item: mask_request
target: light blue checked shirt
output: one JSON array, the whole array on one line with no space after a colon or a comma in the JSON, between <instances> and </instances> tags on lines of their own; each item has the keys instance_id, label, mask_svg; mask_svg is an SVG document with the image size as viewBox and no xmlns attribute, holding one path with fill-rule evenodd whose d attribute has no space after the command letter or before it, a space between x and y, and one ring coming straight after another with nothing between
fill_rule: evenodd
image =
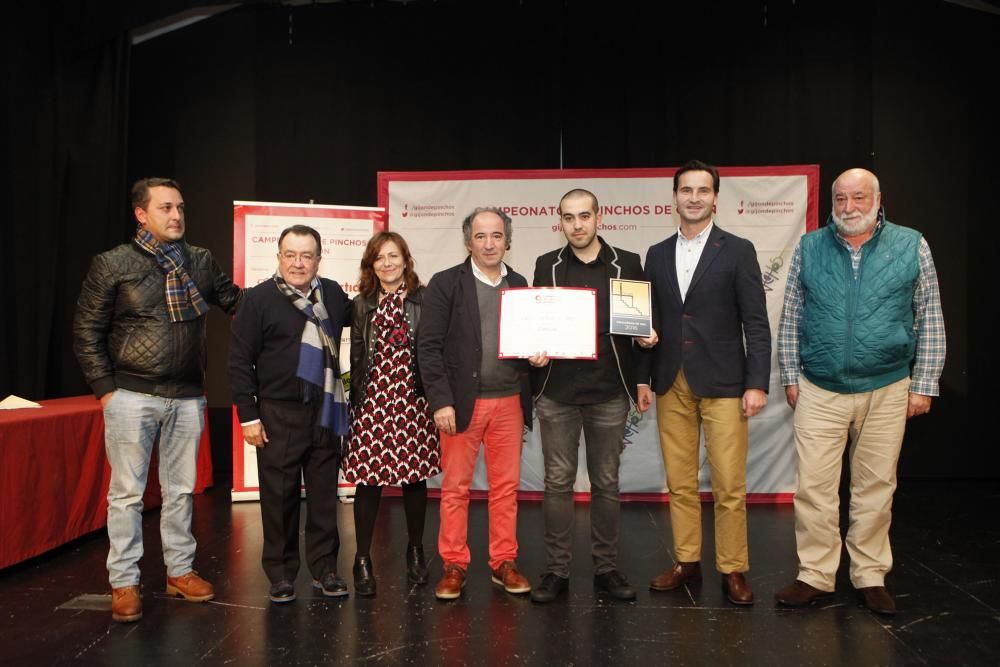
<instances>
[{"instance_id":1,"label":"light blue checked shirt","mask_svg":"<svg viewBox=\"0 0 1000 667\"><path fill-rule=\"evenodd\" d=\"M928 242L921 236L919 248L919 274L912 298L914 317L913 327L916 338L915 364L911 376L910 392L928 396L939 396L939 379L943 369L946 353L946 335L936 272ZM801 266L801 247L797 245L790 263L778 333L777 349L782 386L798 384L800 370L799 345L799 327L803 302L803 289L799 277ZM860 265L861 248L855 249L838 234L837 239L850 251L855 276Z\"/></svg>"}]
</instances>

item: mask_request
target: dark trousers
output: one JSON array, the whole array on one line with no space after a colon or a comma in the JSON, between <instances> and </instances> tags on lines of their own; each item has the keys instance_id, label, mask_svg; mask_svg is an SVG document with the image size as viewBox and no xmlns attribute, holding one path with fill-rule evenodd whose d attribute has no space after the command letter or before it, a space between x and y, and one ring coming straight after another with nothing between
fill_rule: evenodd
<instances>
[{"instance_id":1,"label":"dark trousers","mask_svg":"<svg viewBox=\"0 0 1000 667\"><path fill-rule=\"evenodd\" d=\"M340 451L340 438L316 428L318 404L306 405L295 402L262 399L260 406L260 416L269 441L257 451L257 459L264 542L262 558L263 569L272 583L284 580L294 582L300 566L299 537L301 481L304 477L307 494L305 536L307 565L314 579L320 579L327 571L336 571L339 540L337 525L337 491Z\"/></svg>"},{"instance_id":2,"label":"dark trousers","mask_svg":"<svg viewBox=\"0 0 1000 667\"><path fill-rule=\"evenodd\" d=\"M547 552L547 570L561 577L569 578L574 528L573 486L576 480L581 429L584 433L587 468L591 485L591 528L592 556L595 575L617 569L617 547L619 535L619 468L629 403L625 395L621 395L604 403L589 405L572 405L551 400L543 395L536 403L536 414L539 420L545 471L545 490L542 504Z\"/></svg>"}]
</instances>

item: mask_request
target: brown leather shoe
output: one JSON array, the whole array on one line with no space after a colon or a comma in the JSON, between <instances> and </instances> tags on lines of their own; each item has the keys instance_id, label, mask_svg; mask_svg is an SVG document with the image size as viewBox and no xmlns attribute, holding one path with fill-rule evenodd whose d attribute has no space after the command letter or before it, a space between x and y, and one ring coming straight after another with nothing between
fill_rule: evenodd
<instances>
[{"instance_id":1,"label":"brown leather shoe","mask_svg":"<svg viewBox=\"0 0 1000 667\"><path fill-rule=\"evenodd\" d=\"M700 580L701 576L700 562L678 562L672 567L654 578L650 581L649 588L655 591L669 591L678 588L691 581Z\"/></svg>"},{"instance_id":2,"label":"brown leather shoe","mask_svg":"<svg viewBox=\"0 0 1000 667\"><path fill-rule=\"evenodd\" d=\"M531 586L527 578L522 575L518 570L514 561L505 561L496 569L492 571L492 582L503 587L506 592L513 594L521 594L530 592Z\"/></svg>"},{"instance_id":3,"label":"brown leather shoe","mask_svg":"<svg viewBox=\"0 0 1000 667\"><path fill-rule=\"evenodd\" d=\"M139 621L142 617L142 604L140 592L138 586L127 586L112 589L112 620L125 623Z\"/></svg>"},{"instance_id":4,"label":"brown leather shoe","mask_svg":"<svg viewBox=\"0 0 1000 667\"><path fill-rule=\"evenodd\" d=\"M804 582L797 580L790 585L780 590L774 595L774 599L780 604L791 607L801 607L809 605L819 600L831 597L834 593L819 590Z\"/></svg>"},{"instance_id":5,"label":"brown leather shoe","mask_svg":"<svg viewBox=\"0 0 1000 667\"><path fill-rule=\"evenodd\" d=\"M884 586L879 586L856 589L862 594L864 607L877 614L891 616L896 615L896 607L894 599Z\"/></svg>"},{"instance_id":6,"label":"brown leather shoe","mask_svg":"<svg viewBox=\"0 0 1000 667\"><path fill-rule=\"evenodd\" d=\"M465 572L460 566L453 564L446 564L444 570L444 575L435 588L435 596L439 599L448 600L457 599L461 595L465 582Z\"/></svg>"},{"instance_id":7,"label":"brown leather shoe","mask_svg":"<svg viewBox=\"0 0 1000 667\"><path fill-rule=\"evenodd\" d=\"M728 601L733 604L743 606L749 606L754 604L754 597L751 589L742 572L733 572L722 575L722 589Z\"/></svg>"},{"instance_id":8,"label":"brown leather shoe","mask_svg":"<svg viewBox=\"0 0 1000 667\"><path fill-rule=\"evenodd\" d=\"M175 596L179 595L188 601L197 602L201 602L210 600L214 598L214 589L212 585L196 574L196 572L192 571L179 577L167 577L166 590L166 594Z\"/></svg>"}]
</instances>

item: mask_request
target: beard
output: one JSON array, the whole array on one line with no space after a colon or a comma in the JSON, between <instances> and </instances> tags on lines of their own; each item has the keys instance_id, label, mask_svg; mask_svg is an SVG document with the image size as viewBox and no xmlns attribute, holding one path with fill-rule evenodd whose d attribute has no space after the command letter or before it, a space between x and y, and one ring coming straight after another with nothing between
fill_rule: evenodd
<instances>
[{"instance_id":1,"label":"beard","mask_svg":"<svg viewBox=\"0 0 1000 667\"><path fill-rule=\"evenodd\" d=\"M835 213L831 213L831 217L835 224L840 235L844 237L852 237L862 235L871 229L877 221L879 210L877 207L873 207L868 213L864 214L856 212L843 217L838 217Z\"/></svg>"}]
</instances>

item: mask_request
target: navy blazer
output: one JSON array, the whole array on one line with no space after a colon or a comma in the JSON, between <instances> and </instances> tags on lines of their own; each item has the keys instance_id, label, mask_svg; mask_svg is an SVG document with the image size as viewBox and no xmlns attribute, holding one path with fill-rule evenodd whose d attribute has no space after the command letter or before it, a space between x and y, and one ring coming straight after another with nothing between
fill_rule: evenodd
<instances>
[{"instance_id":1,"label":"navy blazer","mask_svg":"<svg viewBox=\"0 0 1000 667\"><path fill-rule=\"evenodd\" d=\"M669 390L682 366L690 388L699 396L717 398L741 397L747 388L769 390L771 339L760 268L753 243L713 225L683 303L681 299L676 272L676 234L650 248L645 261L645 273L653 288L653 320L660 339L651 355L640 355L640 378L650 378L653 391L660 395Z\"/></svg>"},{"instance_id":2,"label":"navy blazer","mask_svg":"<svg viewBox=\"0 0 1000 667\"><path fill-rule=\"evenodd\" d=\"M482 333L475 279L469 257L463 263L435 274L424 291L422 312L417 335L418 362L425 394L432 412L446 406L454 406L456 417L456 432L463 432L468 428L479 392L481 362L483 353L497 354L496 350L483 352L482 347ZM525 425L530 429L532 425L532 412L527 360L511 360L517 366L521 379L520 396ZM508 267L507 279L509 287L527 287L526 279Z\"/></svg>"}]
</instances>

